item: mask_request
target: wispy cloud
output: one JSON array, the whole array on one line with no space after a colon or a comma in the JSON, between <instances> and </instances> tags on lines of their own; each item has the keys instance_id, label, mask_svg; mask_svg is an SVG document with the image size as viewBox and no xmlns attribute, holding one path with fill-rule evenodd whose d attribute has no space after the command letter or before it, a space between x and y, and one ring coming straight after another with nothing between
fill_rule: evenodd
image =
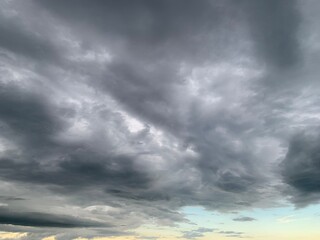
<instances>
[{"instance_id":1,"label":"wispy cloud","mask_svg":"<svg viewBox=\"0 0 320 240\"><path fill-rule=\"evenodd\" d=\"M247 217L243 216L244 217L238 217L233 219L233 221L244 222L256 221L256 219L251 217Z\"/></svg>"}]
</instances>

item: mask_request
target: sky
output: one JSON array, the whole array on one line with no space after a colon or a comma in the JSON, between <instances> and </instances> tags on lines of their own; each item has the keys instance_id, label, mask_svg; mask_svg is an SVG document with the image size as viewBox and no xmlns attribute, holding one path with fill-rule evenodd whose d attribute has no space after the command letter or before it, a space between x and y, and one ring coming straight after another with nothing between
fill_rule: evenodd
<instances>
[{"instance_id":1,"label":"sky","mask_svg":"<svg viewBox=\"0 0 320 240\"><path fill-rule=\"evenodd\" d=\"M43 240L224 240L234 239L267 240L320 240L319 224L320 220L320 59L320 1L313 0L0 0L0 239Z\"/></svg>"}]
</instances>

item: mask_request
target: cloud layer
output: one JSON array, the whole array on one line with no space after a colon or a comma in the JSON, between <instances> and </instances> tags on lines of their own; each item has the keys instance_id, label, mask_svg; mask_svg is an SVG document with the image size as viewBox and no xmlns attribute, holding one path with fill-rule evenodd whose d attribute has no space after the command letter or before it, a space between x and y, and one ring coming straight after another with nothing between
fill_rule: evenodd
<instances>
[{"instance_id":1,"label":"cloud layer","mask_svg":"<svg viewBox=\"0 0 320 240\"><path fill-rule=\"evenodd\" d=\"M319 6L316 2L247 0L201 0L135 0L53 1L41 0L12 1L0 3L0 97L0 187L1 197L0 226L5 230L32 232L33 239L60 233L56 228L82 228L81 233L71 229L59 238L131 234L134 229L146 223L170 226L189 222L180 210L183 206L202 206L208 210L227 211L278 206L286 200L300 207L320 201L320 170L318 149L319 117L318 71L319 34L315 29L314 24ZM200 228L191 232L182 232L185 238L199 237L211 229ZM253 218L243 217L234 221L253 221ZM241 235L240 231L226 234Z\"/></svg>"}]
</instances>

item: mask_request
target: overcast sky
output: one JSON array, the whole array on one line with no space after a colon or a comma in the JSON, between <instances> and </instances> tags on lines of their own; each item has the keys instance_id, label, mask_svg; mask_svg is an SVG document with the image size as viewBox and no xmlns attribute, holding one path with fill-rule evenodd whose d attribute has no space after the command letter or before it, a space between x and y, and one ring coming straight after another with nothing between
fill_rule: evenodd
<instances>
[{"instance_id":1,"label":"overcast sky","mask_svg":"<svg viewBox=\"0 0 320 240\"><path fill-rule=\"evenodd\" d=\"M75 239L149 239L222 239L235 238L269 240L290 240L293 232L302 239L320 239L320 231L315 228L302 228L303 224L319 222L320 178L320 15L320 1L313 0L35 0L1 0L0 5L0 239L64 240ZM271 231L282 230L278 225L284 223L286 232L270 238ZM288 226L300 220L304 223Z\"/></svg>"}]
</instances>

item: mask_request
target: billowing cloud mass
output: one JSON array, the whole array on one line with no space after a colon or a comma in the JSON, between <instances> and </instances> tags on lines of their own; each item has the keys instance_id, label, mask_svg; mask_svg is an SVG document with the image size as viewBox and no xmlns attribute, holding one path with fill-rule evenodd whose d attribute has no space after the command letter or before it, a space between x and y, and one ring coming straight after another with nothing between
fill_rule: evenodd
<instances>
[{"instance_id":1,"label":"billowing cloud mass","mask_svg":"<svg viewBox=\"0 0 320 240\"><path fill-rule=\"evenodd\" d=\"M131 235L140 226L151 223L160 226L176 226L181 223L192 224L180 209L187 206L201 206L208 210L224 212L247 209L276 207L284 204L302 206L317 203L320 199L320 168L319 135L320 103L318 74L320 32L317 26L320 5L318 1L270 0L77 0L7 0L0 3L0 231L27 232L25 239L41 239L55 234L57 240L85 237ZM197 238L213 230L199 227L197 231L181 231L184 238ZM220 234L241 237L243 232L221 231ZM253 221L255 218L241 217L233 221Z\"/></svg>"}]
</instances>

